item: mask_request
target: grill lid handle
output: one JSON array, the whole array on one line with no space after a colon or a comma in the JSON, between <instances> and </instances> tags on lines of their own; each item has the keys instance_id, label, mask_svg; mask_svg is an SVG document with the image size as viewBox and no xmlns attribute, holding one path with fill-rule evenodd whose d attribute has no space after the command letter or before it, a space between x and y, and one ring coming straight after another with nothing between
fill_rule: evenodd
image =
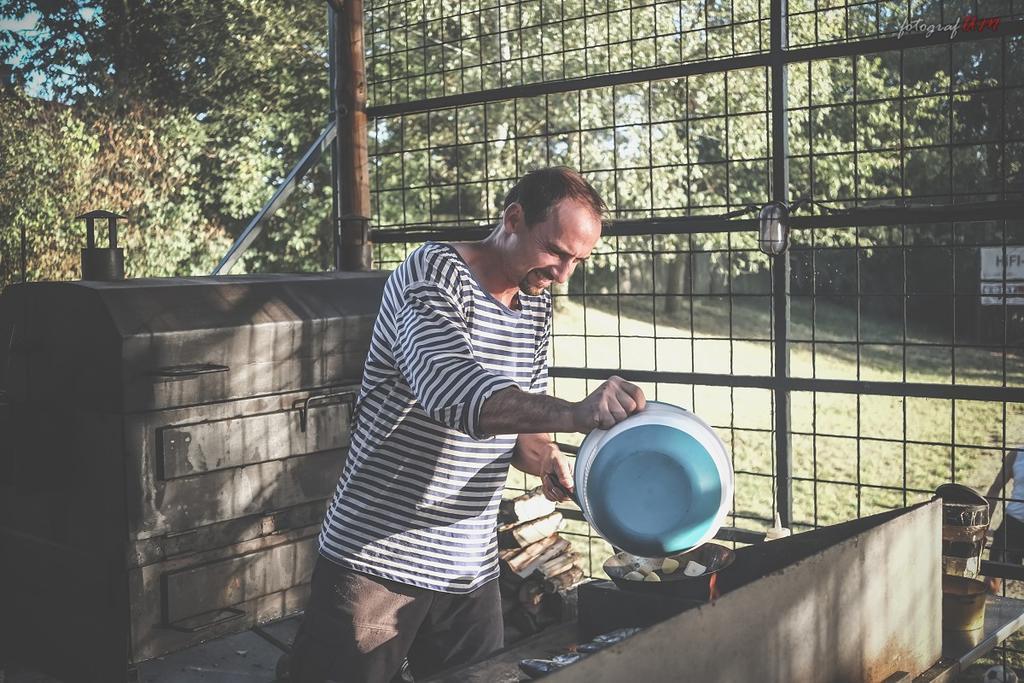
<instances>
[{"instance_id":1,"label":"grill lid handle","mask_svg":"<svg viewBox=\"0 0 1024 683\"><path fill-rule=\"evenodd\" d=\"M300 428L302 432L306 432L308 424L308 412L313 407L335 404L346 404L349 408L349 422L351 423L356 395L353 391L344 391L318 395L311 395L304 400L299 400L294 403L293 407L299 409L300 423Z\"/></svg>"}]
</instances>

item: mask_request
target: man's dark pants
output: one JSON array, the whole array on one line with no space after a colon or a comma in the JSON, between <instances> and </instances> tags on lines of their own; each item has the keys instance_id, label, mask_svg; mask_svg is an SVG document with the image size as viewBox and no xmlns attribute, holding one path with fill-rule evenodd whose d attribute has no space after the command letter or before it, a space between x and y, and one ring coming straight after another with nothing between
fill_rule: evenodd
<instances>
[{"instance_id":1,"label":"man's dark pants","mask_svg":"<svg viewBox=\"0 0 1024 683\"><path fill-rule=\"evenodd\" d=\"M413 677L420 679L450 667L484 658L502 646L503 628L498 581L492 581L468 594L450 594L418 588L354 571L318 555L311 580L311 595L290 656L290 682L295 683L388 683L398 672L407 656Z\"/></svg>"}]
</instances>

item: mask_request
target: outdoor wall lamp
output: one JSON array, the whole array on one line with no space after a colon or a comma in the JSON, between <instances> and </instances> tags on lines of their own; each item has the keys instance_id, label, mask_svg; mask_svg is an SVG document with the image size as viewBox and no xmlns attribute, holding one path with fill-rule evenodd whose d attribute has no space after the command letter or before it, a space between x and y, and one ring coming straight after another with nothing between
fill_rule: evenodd
<instances>
[{"instance_id":1,"label":"outdoor wall lamp","mask_svg":"<svg viewBox=\"0 0 1024 683\"><path fill-rule=\"evenodd\" d=\"M771 202L763 207L759 214L759 236L758 245L761 251L770 256L775 256L785 252L789 244L789 227L790 209L784 202Z\"/></svg>"}]
</instances>

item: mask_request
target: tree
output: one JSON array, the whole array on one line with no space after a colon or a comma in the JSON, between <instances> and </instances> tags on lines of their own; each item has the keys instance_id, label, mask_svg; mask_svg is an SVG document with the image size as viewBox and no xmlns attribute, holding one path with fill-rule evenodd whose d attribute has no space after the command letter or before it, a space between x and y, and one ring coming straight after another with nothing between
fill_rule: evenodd
<instances>
[{"instance_id":1,"label":"tree","mask_svg":"<svg viewBox=\"0 0 1024 683\"><path fill-rule=\"evenodd\" d=\"M28 279L69 279L77 276L74 254L84 245L84 231L71 221L83 203L83 189L89 175L89 160L97 153L98 141L68 107L34 100L17 94L0 101L0 227L0 288L21 279L20 236L24 229L27 249L26 275Z\"/></svg>"}]
</instances>

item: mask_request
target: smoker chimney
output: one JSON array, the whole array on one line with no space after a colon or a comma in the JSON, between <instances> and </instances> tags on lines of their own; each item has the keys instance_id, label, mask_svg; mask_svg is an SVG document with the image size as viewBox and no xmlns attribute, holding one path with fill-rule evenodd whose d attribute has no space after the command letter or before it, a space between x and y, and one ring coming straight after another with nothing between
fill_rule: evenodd
<instances>
[{"instance_id":1,"label":"smoker chimney","mask_svg":"<svg viewBox=\"0 0 1024 683\"><path fill-rule=\"evenodd\" d=\"M87 246L82 251L82 280L115 281L124 279L124 253L122 248L117 247L117 233L116 220L125 217L108 211L98 210L80 215L76 219L85 219L87 228ZM106 218L108 222L108 248L95 247L95 230L94 221L98 218Z\"/></svg>"}]
</instances>

